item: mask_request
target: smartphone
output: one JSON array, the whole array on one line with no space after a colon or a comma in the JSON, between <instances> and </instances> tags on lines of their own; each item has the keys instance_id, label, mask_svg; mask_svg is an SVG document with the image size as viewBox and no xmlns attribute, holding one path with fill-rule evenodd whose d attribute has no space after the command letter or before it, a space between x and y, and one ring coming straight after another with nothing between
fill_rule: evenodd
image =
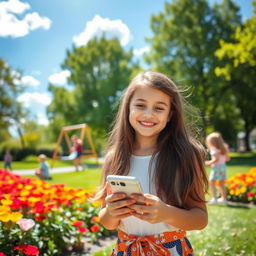
<instances>
[{"instance_id":1,"label":"smartphone","mask_svg":"<svg viewBox=\"0 0 256 256\"><path fill-rule=\"evenodd\" d=\"M143 194L143 191L141 185L139 181L136 177L132 176L128 176L112 175L108 175L107 177L107 181L111 188L112 192L122 192L126 193L128 197L132 194L134 193Z\"/></svg>"}]
</instances>

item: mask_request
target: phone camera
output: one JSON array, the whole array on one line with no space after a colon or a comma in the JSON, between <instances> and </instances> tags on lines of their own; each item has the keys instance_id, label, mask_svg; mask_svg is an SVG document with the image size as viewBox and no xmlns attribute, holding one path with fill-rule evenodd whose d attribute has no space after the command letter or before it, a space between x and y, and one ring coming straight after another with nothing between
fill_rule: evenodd
<instances>
[{"instance_id":1,"label":"phone camera","mask_svg":"<svg viewBox=\"0 0 256 256\"><path fill-rule=\"evenodd\" d=\"M121 187L122 186L126 186L127 185L123 182L120 182Z\"/></svg>"},{"instance_id":2,"label":"phone camera","mask_svg":"<svg viewBox=\"0 0 256 256\"><path fill-rule=\"evenodd\" d=\"M112 183L110 184L115 185L115 182L113 181L110 182Z\"/></svg>"}]
</instances>

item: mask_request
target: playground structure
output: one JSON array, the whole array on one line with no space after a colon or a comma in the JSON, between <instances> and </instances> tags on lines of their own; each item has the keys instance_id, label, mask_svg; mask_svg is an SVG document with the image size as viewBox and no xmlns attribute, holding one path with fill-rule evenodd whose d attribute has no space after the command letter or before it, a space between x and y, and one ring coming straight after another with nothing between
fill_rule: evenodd
<instances>
[{"instance_id":1,"label":"playground structure","mask_svg":"<svg viewBox=\"0 0 256 256\"><path fill-rule=\"evenodd\" d=\"M71 131L77 130L81 130L80 137L81 141L84 142L85 138L87 138L89 149L85 149L83 146L83 151L80 159L84 159L92 157L96 157L97 164L98 162L98 155L96 151L95 147L93 143L89 126L86 124L76 124L78 125L67 126L62 128L60 132L59 136L57 140L57 144L53 153L52 161L51 164L51 168L53 168L55 159L56 160L74 160L74 158L72 154L72 145L70 137L68 133ZM67 144L70 155L66 157L62 157L59 153L59 148L61 147L61 143L64 138L66 143Z\"/></svg>"}]
</instances>

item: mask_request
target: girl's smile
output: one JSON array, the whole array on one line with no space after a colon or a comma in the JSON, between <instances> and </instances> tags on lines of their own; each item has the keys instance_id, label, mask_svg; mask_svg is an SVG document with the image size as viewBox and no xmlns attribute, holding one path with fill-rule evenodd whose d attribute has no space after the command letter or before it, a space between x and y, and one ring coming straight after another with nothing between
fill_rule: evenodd
<instances>
[{"instance_id":1,"label":"girl's smile","mask_svg":"<svg viewBox=\"0 0 256 256\"><path fill-rule=\"evenodd\" d=\"M141 121L139 123L143 126L148 127L152 127L156 124L155 123L149 122Z\"/></svg>"}]
</instances>

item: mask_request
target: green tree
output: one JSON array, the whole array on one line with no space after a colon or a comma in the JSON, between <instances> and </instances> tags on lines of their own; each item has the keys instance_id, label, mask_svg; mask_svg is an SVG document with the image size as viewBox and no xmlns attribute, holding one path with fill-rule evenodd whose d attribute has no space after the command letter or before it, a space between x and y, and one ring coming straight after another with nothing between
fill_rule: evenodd
<instances>
[{"instance_id":1,"label":"green tree","mask_svg":"<svg viewBox=\"0 0 256 256\"><path fill-rule=\"evenodd\" d=\"M253 17L249 19L241 26L237 28L233 36L234 42L231 43L223 40L220 41L220 47L216 52L217 57L225 62L224 66L216 67L215 71L217 76L223 76L228 83L230 92L235 96L237 108L240 110L240 115L244 125L243 128L245 132L245 140L246 150L250 151L249 137L250 133L256 126L256 89L255 85L256 69L256 1L254 1L254 13Z\"/></svg>"},{"instance_id":2,"label":"green tree","mask_svg":"<svg viewBox=\"0 0 256 256\"><path fill-rule=\"evenodd\" d=\"M67 52L67 56L61 68L68 69L71 73L69 80L70 87L74 89L69 90L62 88L57 88L51 84L49 88L53 95L53 100L48 109L49 116L51 120L61 120L62 124L86 123L101 134L105 134L108 130L109 126L113 119L116 106L122 92L129 82L134 66L132 63L132 51L125 51L121 46L117 39L108 40L103 37L99 39L96 38L91 40L84 46L78 48L74 47L72 50Z\"/></svg>"},{"instance_id":3,"label":"green tree","mask_svg":"<svg viewBox=\"0 0 256 256\"><path fill-rule=\"evenodd\" d=\"M147 39L151 46L150 54L146 57L146 61L151 64L153 69L163 72L171 76L178 84L191 86L193 89L191 98L193 105L199 108L200 114L202 118L203 136L209 127L215 128L214 123L218 115L217 108L223 101L227 88L225 81L217 77L214 72L215 68L220 62L214 54L219 45L219 38L229 41L234 30L240 23L239 8L230 0L225 0L218 4L210 5L207 0L198 0L194 1L188 0L174 0L170 3L165 3L164 10L158 14L151 17L151 27L154 37Z\"/></svg>"},{"instance_id":4,"label":"green tree","mask_svg":"<svg viewBox=\"0 0 256 256\"><path fill-rule=\"evenodd\" d=\"M24 90L19 82L21 77L20 72L14 70L0 57L0 119L1 135L5 135L4 137L0 136L0 142L8 138L8 128L15 123L19 123L20 117L24 117L24 113L22 109L22 105L17 101L17 96Z\"/></svg>"}]
</instances>

